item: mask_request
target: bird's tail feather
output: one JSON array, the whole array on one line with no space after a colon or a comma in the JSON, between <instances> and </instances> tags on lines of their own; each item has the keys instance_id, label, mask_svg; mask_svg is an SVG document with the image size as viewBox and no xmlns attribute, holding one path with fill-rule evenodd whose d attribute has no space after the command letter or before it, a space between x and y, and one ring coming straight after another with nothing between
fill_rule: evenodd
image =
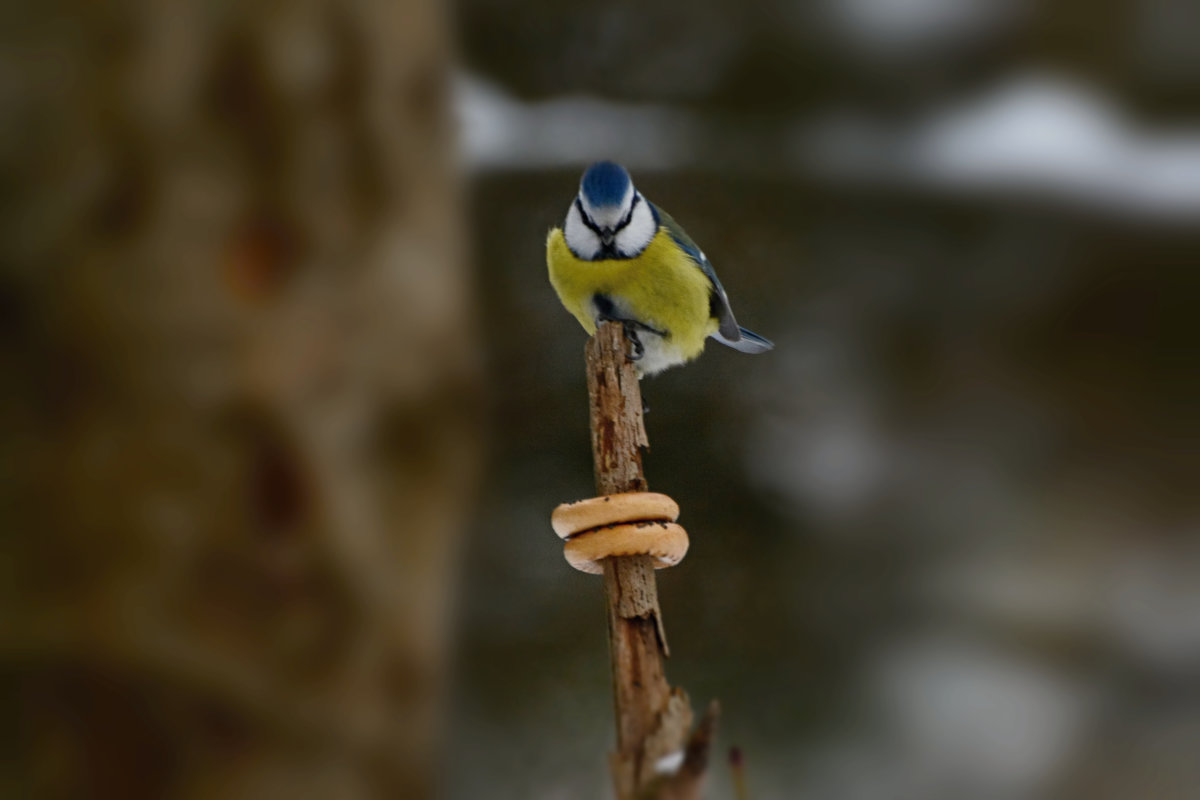
<instances>
[{"instance_id":1,"label":"bird's tail feather","mask_svg":"<svg viewBox=\"0 0 1200 800\"><path fill-rule=\"evenodd\" d=\"M718 341L741 352L754 354L761 353L771 350L774 346L772 342L761 336L744 328L739 328L739 337L735 339L727 338L718 332L712 336Z\"/></svg>"}]
</instances>

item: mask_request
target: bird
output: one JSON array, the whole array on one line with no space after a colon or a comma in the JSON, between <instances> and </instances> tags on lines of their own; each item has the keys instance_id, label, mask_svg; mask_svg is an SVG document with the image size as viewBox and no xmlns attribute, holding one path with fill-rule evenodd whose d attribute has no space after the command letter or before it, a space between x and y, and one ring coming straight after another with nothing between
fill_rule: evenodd
<instances>
[{"instance_id":1,"label":"bird","mask_svg":"<svg viewBox=\"0 0 1200 800\"><path fill-rule=\"evenodd\" d=\"M723 287L707 255L672 217L639 193L625 167L611 161L599 161L586 168L562 227L553 227L547 238L547 263L550 281L564 307L578 320L590 336L602 321L620 322L630 343L639 378L656 374L694 359L701 354L709 337L743 353L762 353L773 349L773 342L738 325Z\"/></svg>"}]
</instances>

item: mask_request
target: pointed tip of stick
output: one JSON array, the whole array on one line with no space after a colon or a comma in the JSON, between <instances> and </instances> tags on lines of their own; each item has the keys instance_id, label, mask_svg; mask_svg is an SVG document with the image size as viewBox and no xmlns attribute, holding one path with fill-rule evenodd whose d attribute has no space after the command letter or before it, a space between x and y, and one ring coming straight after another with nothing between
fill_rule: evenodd
<instances>
[{"instance_id":1,"label":"pointed tip of stick","mask_svg":"<svg viewBox=\"0 0 1200 800\"><path fill-rule=\"evenodd\" d=\"M729 758L732 774L735 800L748 800L749 796L746 779L744 754L741 748L737 746L732 746L729 751Z\"/></svg>"}]
</instances>

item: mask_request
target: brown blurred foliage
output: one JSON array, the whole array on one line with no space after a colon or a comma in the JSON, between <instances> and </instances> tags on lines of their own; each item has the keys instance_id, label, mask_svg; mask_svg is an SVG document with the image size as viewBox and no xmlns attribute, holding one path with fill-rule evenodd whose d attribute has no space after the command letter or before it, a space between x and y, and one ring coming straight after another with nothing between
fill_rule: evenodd
<instances>
[{"instance_id":1,"label":"brown blurred foliage","mask_svg":"<svg viewBox=\"0 0 1200 800\"><path fill-rule=\"evenodd\" d=\"M16 722L0 794L12 797L419 797L431 794L429 767L437 739L450 565L479 457L476 353L467 323L468 285L448 110L449 45L443 11L434 1L221 5L193 0L99 4L67 1L5 9L0 147L0 438L3 442L3 656L7 717Z\"/></svg>"}]
</instances>

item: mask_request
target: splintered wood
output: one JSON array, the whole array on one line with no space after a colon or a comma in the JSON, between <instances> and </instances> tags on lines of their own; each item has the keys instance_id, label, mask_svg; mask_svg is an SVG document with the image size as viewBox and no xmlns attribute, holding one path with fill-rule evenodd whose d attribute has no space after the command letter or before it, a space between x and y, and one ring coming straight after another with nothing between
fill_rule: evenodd
<instances>
[{"instance_id":1,"label":"splintered wood","mask_svg":"<svg viewBox=\"0 0 1200 800\"><path fill-rule=\"evenodd\" d=\"M639 798L698 798L717 710L714 704L691 742L688 737L694 719L686 693L667 684L662 661L669 655L658 599L653 563L649 555L606 559L604 572L617 729L617 751L610 757L616 791L619 800ZM604 322L587 344L586 355L596 489L599 495L648 490L642 466L642 448L648 448L639 383L633 363L626 357L626 343L621 325ZM674 772L664 765L677 766L681 758L685 765Z\"/></svg>"}]
</instances>

